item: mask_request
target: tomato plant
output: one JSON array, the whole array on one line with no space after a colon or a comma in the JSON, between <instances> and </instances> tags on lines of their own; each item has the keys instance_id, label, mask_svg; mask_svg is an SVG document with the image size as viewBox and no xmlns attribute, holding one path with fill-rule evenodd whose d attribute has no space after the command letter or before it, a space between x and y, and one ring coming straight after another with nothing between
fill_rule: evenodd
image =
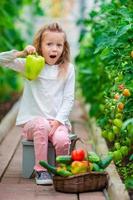
<instances>
[{"instance_id":1,"label":"tomato plant","mask_svg":"<svg viewBox=\"0 0 133 200\"><path fill-rule=\"evenodd\" d=\"M91 104L91 108L89 114L91 116L95 116L98 124L102 130L102 135L106 140L111 152L113 153L114 160L119 170L119 163L128 170L129 157L132 153L133 140L132 121L128 125L124 127L125 123L133 118L133 52L132 45L133 37L132 39L133 31L133 7L132 0L126 0L122 1L118 0L112 0L109 2L99 1L99 9L95 9L88 13L88 15L85 19L81 19L78 23L85 27L82 32L79 40L80 44L80 52L76 58L76 63L78 67L78 79L85 101ZM125 176L121 175L125 182ZM113 27L109 25L113 23ZM118 171L121 173L121 170Z\"/></svg>"}]
</instances>

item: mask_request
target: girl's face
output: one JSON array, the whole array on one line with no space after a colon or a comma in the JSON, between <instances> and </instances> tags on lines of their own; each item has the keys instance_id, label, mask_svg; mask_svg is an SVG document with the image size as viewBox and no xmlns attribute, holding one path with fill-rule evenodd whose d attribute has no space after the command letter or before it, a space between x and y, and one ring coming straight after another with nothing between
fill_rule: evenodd
<instances>
[{"instance_id":1,"label":"girl's face","mask_svg":"<svg viewBox=\"0 0 133 200\"><path fill-rule=\"evenodd\" d=\"M64 33L54 32L46 31L43 36L44 36L43 40L42 41L42 55L43 55L45 59L47 64L52 65L54 65L58 60L62 54L64 46Z\"/></svg>"}]
</instances>

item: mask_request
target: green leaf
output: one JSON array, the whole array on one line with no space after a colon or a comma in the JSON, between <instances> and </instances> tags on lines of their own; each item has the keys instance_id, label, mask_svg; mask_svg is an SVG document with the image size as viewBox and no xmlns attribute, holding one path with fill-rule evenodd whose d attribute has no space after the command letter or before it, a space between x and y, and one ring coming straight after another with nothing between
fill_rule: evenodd
<instances>
[{"instance_id":1,"label":"green leaf","mask_svg":"<svg viewBox=\"0 0 133 200\"><path fill-rule=\"evenodd\" d=\"M125 185L127 189L133 189L133 177L128 177L125 181Z\"/></svg>"},{"instance_id":2,"label":"green leaf","mask_svg":"<svg viewBox=\"0 0 133 200\"><path fill-rule=\"evenodd\" d=\"M126 32L132 29L131 24L124 26L119 29L117 33L116 32L117 38L118 38L122 36L126 33L128 33Z\"/></svg>"},{"instance_id":3,"label":"green leaf","mask_svg":"<svg viewBox=\"0 0 133 200\"><path fill-rule=\"evenodd\" d=\"M133 118L126 120L123 124L121 130L124 130L128 125L128 124L132 123L130 124L133 124Z\"/></svg>"}]
</instances>

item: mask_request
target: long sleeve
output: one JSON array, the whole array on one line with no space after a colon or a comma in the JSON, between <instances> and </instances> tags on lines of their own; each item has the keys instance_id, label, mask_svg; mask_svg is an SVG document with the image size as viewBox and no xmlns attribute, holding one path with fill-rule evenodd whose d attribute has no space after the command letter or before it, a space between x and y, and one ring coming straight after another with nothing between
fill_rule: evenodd
<instances>
[{"instance_id":1,"label":"long sleeve","mask_svg":"<svg viewBox=\"0 0 133 200\"><path fill-rule=\"evenodd\" d=\"M0 53L0 64L1 66L9 68L19 72L23 72L24 70L25 63L25 59L23 58L16 58L16 52L18 51L14 50L9 51Z\"/></svg>"},{"instance_id":2,"label":"long sleeve","mask_svg":"<svg viewBox=\"0 0 133 200\"><path fill-rule=\"evenodd\" d=\"M72 109L74 103L75 89L75 72L74 67L72 64L71 70L66 81L64 91L63 103L56 117L56 120L61 122L62 124L66 124L65 123L68 119L68 117Z\"/></svg>"}]
</instances>

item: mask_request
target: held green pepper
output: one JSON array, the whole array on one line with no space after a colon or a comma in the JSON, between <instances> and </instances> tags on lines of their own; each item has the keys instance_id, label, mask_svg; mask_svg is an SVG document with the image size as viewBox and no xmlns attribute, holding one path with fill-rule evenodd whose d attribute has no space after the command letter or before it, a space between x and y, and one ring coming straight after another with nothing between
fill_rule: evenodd
<instances>
[{"instance_id":1,"label":"held green pepper","mask_svg":"<svg viewBox=\"0 0 133 200\"><path fill-rule=\"evenodd\" d=\"M34 55L28 55L26 58L25 71L24 75L27 79L31 80L35 80L41 71L42 69L45 65L45 61L43 57L42 56Z\"/></svg>"}]
</instances>

